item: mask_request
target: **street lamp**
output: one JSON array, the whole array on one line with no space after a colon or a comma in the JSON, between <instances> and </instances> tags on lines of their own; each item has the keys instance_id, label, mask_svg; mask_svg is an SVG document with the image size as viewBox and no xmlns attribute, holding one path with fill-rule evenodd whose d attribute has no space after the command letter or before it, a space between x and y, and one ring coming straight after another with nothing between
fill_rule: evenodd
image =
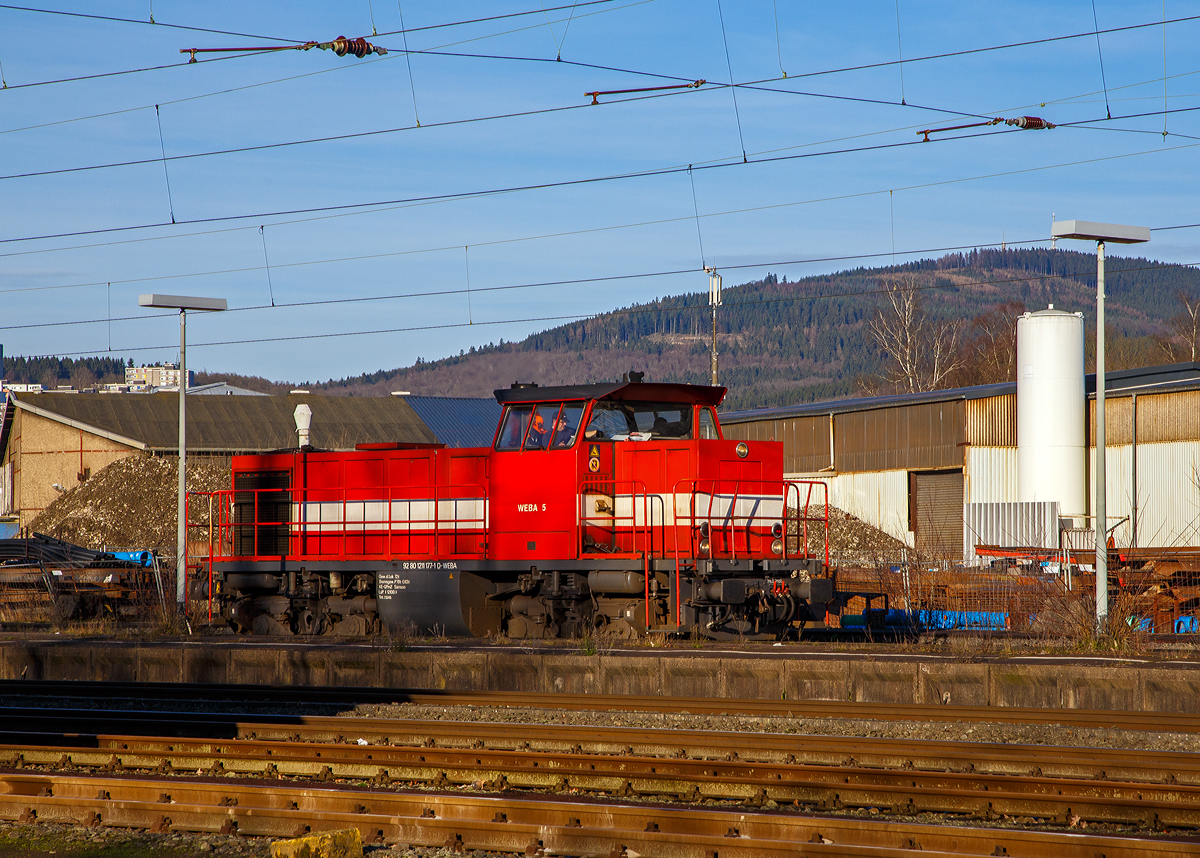
<instances>
[{"instance_id":1,"label":"street lamp","mask_svg":"<svg viewBox=\"0 0 1200 858\"><path fill-rule=\"evenodd\" d=\"M138 304L142 307L173 309L179 310L180 326L180 374L179 393L177 535L176 566L176 602L181 615L185 615L186 544L186 394L188 383L186 356L186 314L187 310L202 311L225 311L228 303L223 299L172 295L144 294L139 296Z\"/></svg>"},{"instance_id":2,"label":"street lamp","mask_svg":"<svg viewBox=\"0 0 1200 858\"><path fill-rule=\"evenodd\" d=\"M1102 631L1106 623L1108 611L1106 488L1105 367L1104 301L1105 281L1104 252L1106 242L1127 244L1148 242L1151 237L1149 228L1143 227L1071 220L1052 223L1052 238L1064 238L1096 241L1097 247L1096 389L1094 496L1095 563L1096 579L1096 617L1098 630Z\"/></svg>"}]
</instances>

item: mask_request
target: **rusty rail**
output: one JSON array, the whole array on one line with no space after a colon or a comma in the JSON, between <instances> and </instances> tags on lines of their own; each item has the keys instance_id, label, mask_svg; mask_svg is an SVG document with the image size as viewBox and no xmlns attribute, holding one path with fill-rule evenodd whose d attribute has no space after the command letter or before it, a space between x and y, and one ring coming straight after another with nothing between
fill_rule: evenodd
<instances>
[{"instance_id":1,"label":"rusty rail","mask_svg":"<svg viewBox=\"0 0 1200 858\"><path fill-rule=\"evenodd\" d=\"M367 843L442 846L457 852L486 849L535 855L556 854L644 854L683 858L717 855L721 858L757 858L761 856L898 854L901 850L921 850L951 856L1015 855L1075 858L1200 854L1200 845L1161 838L1130 838L1008 829L933 826L891 821L815 818L783 812L766 813L749 810L679 809L659 806L503 797L384 792L361 789L264 785L241 781L203 782L161 778L59 777L18 773L0 776L0 817L25 823L56 822L285 837L315 831L356 827Z\"/></svg>"},{"instance_id":2,"label":"rusty rail","mask_svg":"<svg viewBox=\"0 0 1200 858\"><path fill-rule=\"evenodd\" d=\"M1069 824L1099 822L1147 829L1200 828L1200 754L1105 751L1102 759L1091 749L729 733L564 727L326 718L319 723L238 725L239 738L221 739L64 733L56 744L45 734L30 734L31 742L14 742L21 734L7 733L0 748L0 769L18 770L36 767L61 773L132 772L166 774L189 772L257 778L366 782L380 786L548 791L695 803L710 800L760 807L787 803L813 812L871 808L903 814L940 813L980 820L1019 817ZM172 728L169 717L152 718L160 731Z\"/></svg>"},{"instance_id":3,"label":"rusty rail","mask_svg":"<svg viewBox=\"0 0 1200 858\"><path fill-rule=\"evenodd\" d=\"M256 715L254 720L180 713L129 711L28 709L0 707L0 723L37 725L37 732L0 731L0 760L9 759L23 747L61 747L63 754L90 750L107 758L114 752L161 754L164 745L183 755L189 748L200 754L238 742L329 744L362 751L364 741L374 752L409 747L450 751L455 749L682 759L722 761L735 751L742 762L950 772L1137 782L1155 784L1167 781L1200 787L1200 753L1104 748L1032 745L700 730L351 717L287 716L271 720Z\"/></svg>"}]
</instances>

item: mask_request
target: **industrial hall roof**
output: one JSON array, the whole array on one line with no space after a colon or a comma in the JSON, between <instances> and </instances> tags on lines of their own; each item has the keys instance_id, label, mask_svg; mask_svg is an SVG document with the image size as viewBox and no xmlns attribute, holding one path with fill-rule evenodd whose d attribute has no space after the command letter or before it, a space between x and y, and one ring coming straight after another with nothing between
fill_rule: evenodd
<instances>
[{"instance_id":1,"label":"industrial hall roof","mask_svg":"<svg viewBox=\"0 0 1200 858\"><path fill-rule=\"evenodd\" d=\"M722 425L833 414L840 414L924 403L972 400L1015 394L1017 387L1015 382L1000 383L913 393L825 401L727 412L721 415ZM1109 398L1134 393L1189 389L1200 386L1200 363L1179 363L1105 372L1107 394ZM1095 395L1095 372L1084 375L1085 395L1093 400Z\"/></svg>"},{"instance_id":2,"label":"industrial hall roof","mask_svg":"<svg viewBox=\"0 0 1200 858\"><path fill-rule=\"evenodd\" d=\"M1012 382L907 394L901 394L806 403L789 406L771 407L721 413L721 424L732 424L760 420L834 414L869 410L921 403L979 399L1015 393L1017 384Z\"/></svg>"},{"instance_id":3,"label":"industrial hall roof","mask_svg":"<svg viewBox=\"0 0 1200 858\"><path fill-rule=\"evenodd\" d=\"M501 405L493 398L447 397L407 395L402 398L408 403L440 442L450 447L488 447L492 443L501 413Z\"/></svg>"},{"instance_id":4,"label":"industrial hall roof","mask_svg":"<svg viewBox=\"0 0 1200 858\"><path fill-rule=\"evenodd\" d=\"M377 442L435 443L439 440L402 397L327 397L307 395L275 396L207 396L187 398L187 446L190 451L219 453L252 452L293 448L298 442L293 414L298 404L308 404L312 410L311 443L316 448L337 450L354 449L356 444ZM178 393L135 394L43 394L9 395L9 409L17 408L139 449L170 451L178 449Z\"/></svg>"}]
</instances>

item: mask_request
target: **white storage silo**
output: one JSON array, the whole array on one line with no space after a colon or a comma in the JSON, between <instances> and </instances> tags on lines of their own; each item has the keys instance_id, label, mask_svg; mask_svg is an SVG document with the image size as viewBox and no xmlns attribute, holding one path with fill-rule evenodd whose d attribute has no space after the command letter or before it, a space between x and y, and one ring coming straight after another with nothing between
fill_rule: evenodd
<instances>
[{"instance_id":1,"label":"white storage silo","mask_svg":"<svg viewBox=\"0 0 1200 858\"><path fill-rule=\"evenodd\" d=\"M1080 517L1087 514L1086 477L1084 362L1083 314L1056 311L1051 304L1048 310L1026 313L1017 320L1018 497L1021 502L1059 502L1060 515Z\"/></svg>"}]
</instances>

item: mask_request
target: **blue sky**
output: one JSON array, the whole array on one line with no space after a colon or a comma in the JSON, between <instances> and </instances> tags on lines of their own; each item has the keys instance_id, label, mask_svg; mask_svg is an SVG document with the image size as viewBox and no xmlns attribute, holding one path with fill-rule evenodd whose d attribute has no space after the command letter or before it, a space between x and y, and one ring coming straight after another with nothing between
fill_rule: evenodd
<instances>
[{"instance_id":1,"label":"blue sky","mask_svg":"<svg viewBox=\"0 0 1200 858\"><path fill-rule=\"evenodd\" d=\"M1096 2L1099 29L1154 25L1101 34L1102 76L1090 3L898 2L817 4L776 1L617 0L542 13L559 2L433 3L183 3L151 2L57 2L39 8L132 19L129 23L0 8L0 177L0 193L0 339L7 354L108 354L149 362L177 358L177 321L136 307L138 293L153 292L227 297L233 313L189 318L190 367L297 381L335 378L432 359L629 303L707 288L701 261L721 268L727 287L772 272L793 278L892 260L930 255L937 248L1047 240L1051 216L1168 227L1200 222L1200 20L1155 23L1200 15L1200 3ZM284 51L188 64L179 50L327 39L365 36L391 53L362 60L321 51ZM1200 264L1200 229L1157 230L1145 254L1180 264ZM1040 115L1060 128L1006 133L991 127L941 133L919 146L916 131L1021 115ZM698 88L602 97L593 108L584 92L670 85L700 79L711 82ZM1086 37L930 59L925 57L1079 34ZM537 13L455 26L437 25L531 11ZM164 24L230 31L246 36L189 31ZM302 141L379 130L349 140Z\"/></svg>"}]
</instances>

